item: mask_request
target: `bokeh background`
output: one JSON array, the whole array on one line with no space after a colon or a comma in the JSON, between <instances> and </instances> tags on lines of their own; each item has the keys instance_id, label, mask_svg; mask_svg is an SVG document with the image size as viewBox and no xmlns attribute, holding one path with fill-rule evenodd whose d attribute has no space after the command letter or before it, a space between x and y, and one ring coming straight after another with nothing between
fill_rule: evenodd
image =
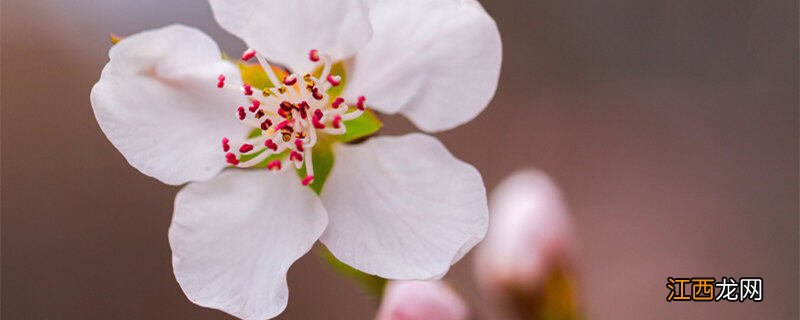
<instances>
[{"instance_id":1,"label":"bokeh background","mask_svg":"<svg viewBox=\"0 0 800 320\"><path fill-rule=\"evenodd\" d=\"M798 88L798 6L796 1L690 0L656 1L628 0L483 0L483 4L498 23L504 42L504 62L498 93L488 109L470 124L437 135L456 156L478 167L489 190L515 169L532 166L548 171L561 185L571 205L582 245L579 259L581 303L590 319L798 319ZM172 275L167 234L176 189L136 172L108 142L95 122L88 95L107 59L108 33L128 34L177 22L200 28L216 39L227 52L241 52L243 44L216 26L206 1L2 0L2 174L2 318L7 319L229 319L224 313L195 306L185 298ZM281 319L370 319L377 304L357 286L334 272L312 253L296 263L289 273L290 303ZM669 276L763 276L765 301L758 303L666 303L665 279ZM473 303L480 300L470 279L471 265L469 255L447 276ZM406 119L387 116L384 135L416 130Z\"/></svg>"}]
</instances>

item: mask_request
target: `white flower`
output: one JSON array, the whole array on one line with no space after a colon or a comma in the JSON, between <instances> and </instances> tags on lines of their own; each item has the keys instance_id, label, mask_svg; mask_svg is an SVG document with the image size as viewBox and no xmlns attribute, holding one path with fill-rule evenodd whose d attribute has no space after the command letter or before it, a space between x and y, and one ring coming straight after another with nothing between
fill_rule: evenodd
<instances>
[{"instance_id":1,"label":"white flower","mask_svg":"<svg viewBox=\"0 0 800 320\"><path fill-rule=\"evenodd\" d=\"M467 320L470 316L468 307L463 299L443 281L392 281L386 287L383 298L375 319L380 320Z\"/></svg>"},{"instance_id":2,"label":"white flower","mask_svg":"<svg viewBox=\"0 0 800 320\"><path fill-rule=\"evenodd\" d=\"M267 59L285 65L294 72L282 79L269 72L274 88L267 88L266 95L241 82L238 67L222 59L218 46L201 31L177 24L127 37L109 50L110 59L90 96L101 129L134 168L173 186L191 181L176 196L173 222L169 231L175 276L190 301L248 319L272 318L285 308L288 294L286 270L319 239L340 260L364 272L392 279L438 279L484 236L487 226L486 194L480 174L473 167L453 157L437 139L424 134L372 138L361 144L334 143L335 161L319 196L306 185L314 178L311 150L320 139L347 132L346 119L358 117L366 106L388 114L402 113L424 131L434 132L453 128L474 118L487 104L496 90L502 49L496 25L476 0L408 0L404 1L328 0L210 0L214 15L222 27L243 39L250 48L242 58L255 58L269 71ZM263 169L221 171L227 166L248 167L274 153L284 157L270 163L269 169L305 166L308 178L302 181L292 172L276 173ZM340 75L328 74L336 61L346 61L347 79L341 101L330 96L326 90L341 81ZM319 78L305 75L320 65L325 67ZM261 128L259 137L245 139L252 128ZM257 155L255 160L244 159L242 155Z\"/></svg>"}]
</instances>

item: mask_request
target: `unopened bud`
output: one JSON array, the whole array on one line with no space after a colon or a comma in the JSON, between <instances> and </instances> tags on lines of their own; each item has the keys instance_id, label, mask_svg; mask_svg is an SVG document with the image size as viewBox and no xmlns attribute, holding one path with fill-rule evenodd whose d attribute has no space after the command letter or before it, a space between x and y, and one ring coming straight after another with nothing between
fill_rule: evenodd
<instances>
[{"instance_id":1,"label":"unopened bud","mask_svg":"<svg viewBox=\"0 0 800 320\"><path fill-rule=\"evenodd\" d=\"M489 199L490 215L490 225L486 238L476 250L474 275L482 292L491 298L499 317L506 319L540 319L544 314L558 315L560 319L573 319L577 313L574 294L574 282L572 269L576 242L571 220L560 190L548 176L540 171L526 170L514 174L502 182L491 194Z\"/></svg>"},{"instance_id":2,"label":"unopened bud","mask_svg":"<svg viewBox=\"0 0 800 320\"><path fill-rule=\"evenodd\" d=\"M470 315L468 307L462 298L443 281L392 281L386 287L382 301L375 320L468 320Z\"/></svg>"}]
</instances>

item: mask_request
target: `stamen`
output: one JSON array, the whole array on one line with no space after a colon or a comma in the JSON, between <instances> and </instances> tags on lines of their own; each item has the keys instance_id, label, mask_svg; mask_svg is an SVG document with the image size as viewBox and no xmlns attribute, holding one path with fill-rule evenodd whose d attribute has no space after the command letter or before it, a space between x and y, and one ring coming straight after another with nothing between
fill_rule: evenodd
<instances>
[{"instance_id":1,"label":"stamen","mask_svg":"<svg viewBox=\"0 0 800 320\"><path fill-rule=\"evenodd\" d=\"M227 163L234 165L234 166L239 164L240 162L235 155L235 154L229 152L229 153L226 154L226 159Z\"/></svg>"},{"instance_id":2,"label":"stamen","mask_svg":"<svg viewBox=\"0 0 800 320\"><path fill-rule=\"evenodd\" d=\"M306 177L300 182L306 186L314 182L314 171L312 157L313 148L318 140L318 134L337 135L346 133L346 121L359 117L366 108L365 98L361 95L355 103L356 109L352 110L343 97L331 98L327 92L331 88L342 84L341 75L330 74L333 62L330 56L314 50L309 51L309 59L314 62L322 62L322 72L318 78L308 74L287 74L280 82L265 57L250 48L242 54L242 60L249 60L255 57L261 65L273 86L260 89L264 98L254 99L252 85L244 83L240 88L226 86L230 90L237 90L248 98L251 104L247 107L238 105L236 116L243 124L260 130L260 135L235 142L239 149L231 149L232 141L226 137L221 140L226 162L234 166L244 168L256 165L271 157L281 157L267 163L267 170L278 171L293 166L298 169L305 167ZM219 75L217 86L221 88L225 87L225 75ZM253 155L246 157L246 161L241 160L244 154ZM301 77L304 83L296 84Z\"/></svg>"},{"instance_id":3,"label":"stamen","mask_svg":"<svg viewBox=\"0 0 800 320\"><path fill-rule=\"evenodd\" d=\"M265 147L274 151L276 151L278 147L276 143L270 139L267 139L265 142Z\"/></svg>"},{"instance_id":4,"label":"stamen","mask_svg":"<svg viewBox=\"0 0 800 320\"><path fill-rule=\"evenodd\" d=\"M266 59L260 54L256 53L256 57L259 62L273 85L277 85L279 82L277 77L269 64Z\"/></svg>"},{"instance_id":5,"label":"stamen","mask_svg":"<svg viewBox=\"0 0 800 320\"><path fill-rule=\"evenodd\" d=\"M328 75L327 80L333 87L334 85L334 87L339 85L341 80L341 77L337 75Z\"/></svg>"},{"instance_id":6,"label":"stamen","mask_svg":"<svg viewBox=\"0 0 800 320\"><path fill-rule=\"evenodd\" d=\"M324 125L321 121L320 123L320 119L315 117L315 118L312 119L312 123L315 129L324 129L325 127L325 123Z\"/></svg>"},{"instance_id":7,"label":"stamen","mask_svg":"<svg viewBox=\"0 0 800 320\"><path fill-rule=\"evenodd\" d=\"M332 124L333 128L339 129L340 128L342 119L340 115L336 114L338 115L335 115L332 121Z\"/></svg>"},{"instance_id":8,"label":"stamen","mask_svg":"<svg viewBox=\"0 0 800 320\"><path fill-rule=\"evenodd\" d=\"M230 150L230 146L229 144L230 140L226 137L223 137L222 142L223 151L226 152L227 152Z\"/></svg>"},{"instance_id":9,"label":"stamen","mask_svg":"<svg viewBox=\"0 0 800 320\"><path fill-rule=\"evenodd\" d=\"M295 146L297 151L302 152L304 151L303 143L302 140L298 139L296 139L295 142Z\"/></svg>"},{"instance_id":10,"label":"stamen","mask_svg":"<svg viewBox=\"0 0 800 320\"><path fill-rule=\"evenodd\" d=\"M292 151L291 150L289 159L292 161L296 161L301 162L303 159L303 155L295 151Z\"/></svg>"},{"instance_id":11,"label":"stamen","mask_svg":"<svg viewBox=\"0 0 800 320\"><path fill-rule=\"evenodd\" d=\"M260 104L259 100L254 100L253 99L252 104L248 109L251 113L257 111L260 105Z\"/></svg>"},{"instance_id":12,"label":"stamen","mask_svg":"<svg viewBox=\"0 0 800 320\"><path fill-rule=\"evenodd\" d=\"M305 101L301 101L298 105L298 106L300 109L301 110L308 110L310 108L309 104Z\"/></svg>"},{"instance_id":13,"label":"stamen","mask_svg":"<svg viewBox=\"0 0 800 320\"><path fill-rule=\"evenodd\" d=\"M267 168L272 171L280 170L281 168L281 161L279 160L273 160L267 164Z\"/></svg>"},{"instance_id":14,"label":"stamen","mask_svg":"<svg viewBox=\"0 0 800 320\"><path fill-rule=\"evenodd\" d=\"M315 87L310 91L312 91L312 95L314 99L318 100L322 100L324 96L322 95L316 87Z\"/></svg>"},{"instance_id":15,"label":"stamen","mask_svg":"<svg viewBox=\"0 0 800 320\"><path fill-rule=\"evenodd\" d=\"M366 98L363 96L359 96L358 99L357 106L358 110L365 110L365 102Z\"/></svg>"},{"instance_id":16,"label":"stamen","mask_svg":"<svg viewBox=\"0 0 800 320\"><path fill-rule=\"evenodd\" d=\"M297 81L297 79L295 75L293 74L292 74L285 76L283 82L284 84L289 86L294 85Z\"/></svg>"},{"instance_id":17,"label":"stamen","mask_svg":"<svg viewBox=\"0 0 800 320\"><path fill-rule=\"evenodd\" d=\"M277 125L275 130L281 130L288 125L289 121L290 120L285 120L283 121Z\"/></svg>"},{"instance_id":18,"label":"stamen","mask_svg":"<svg viewBox=\"0 0 800 320\"><path fill-rule=\"evenodd\" d=\"M272 124L272 121L269 119L264 120L266 121L261 122L260 127L261 129L265 131L269 129Z\"/></svg>"},{"instance_id":19,"label":"stamen","mask_svg":"<svg viewBox=\"0 0 800 320\"><path fill-rule=\"evenodd\" d=\"M318 50L314 49L313 49L309 51L309 59L313 62L318 62L320 58L318 52Z\"/></svg>"},{"instance_id":20,"label":"stamen","mask_svg":"<svg viewBox=\"0 0 800 320\"><path fill-rule=\"evenodd\" d=\"M344 102L344 99L340 97L337 97L333 103L331 105L334 109L338 109L340 105Z\"/></svg>"},{"instance_id":21,"label":"stamen","mask_svg":"<svg viewBox=\"0 0 800 320\"><path fill-rule=\"evenodd\" d=\"M256 55L256 51L250 48L246 50L242 53L241 60L246 61L251 59Z\"/></svg>"},{"instance_id":22,"label":"stamen","mask_svg":"<svg viewBox=\"0 0 800 320\"><path fill-rule=\"evenodd\" d=\"M239 149L239 152L242 153L246 153L252 150L253 150L254 146L250 144L242 144Z\"/></svg>"}]
</instances>

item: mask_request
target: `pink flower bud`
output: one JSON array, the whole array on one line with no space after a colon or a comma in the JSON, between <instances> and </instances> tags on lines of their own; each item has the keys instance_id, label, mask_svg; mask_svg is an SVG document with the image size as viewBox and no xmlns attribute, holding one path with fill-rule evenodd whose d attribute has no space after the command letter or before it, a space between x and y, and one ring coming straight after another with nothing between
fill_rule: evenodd
<instances>
[{"instance_id":1,"label":"pink flower bud","mask_svg":"<svg viewBox=\"0 0 800 320\"><path fill-rule=\"evenodd\" d=\"M549 299L543 295L544 287L553 287L553 280L567 285L559 285L560 294L571 295L571 284L569 268L572 263L574 247L576 243L571 220L567 212L567 207L557 186L545 173L533 170L525 170L516 173L507 178L494 189L489 198L490 218L490 226L486 237L476 250L474 265L475 276L480 289L497 303L500 309L510 309L528 315L539 311L529 309L544 307L542 300Z\"/></svg>"},{"instance_id":2,"label":"pink flower bud","mask_svg":"<svg viewBox=\"0 0 800 320\"><path fill-rule=\"evenodd\" d=\"M382 302L375 320L467 320L470 315L467 305L460 296L442 281L392 281L386 287Z\"/></svg>"}]
</instances>

